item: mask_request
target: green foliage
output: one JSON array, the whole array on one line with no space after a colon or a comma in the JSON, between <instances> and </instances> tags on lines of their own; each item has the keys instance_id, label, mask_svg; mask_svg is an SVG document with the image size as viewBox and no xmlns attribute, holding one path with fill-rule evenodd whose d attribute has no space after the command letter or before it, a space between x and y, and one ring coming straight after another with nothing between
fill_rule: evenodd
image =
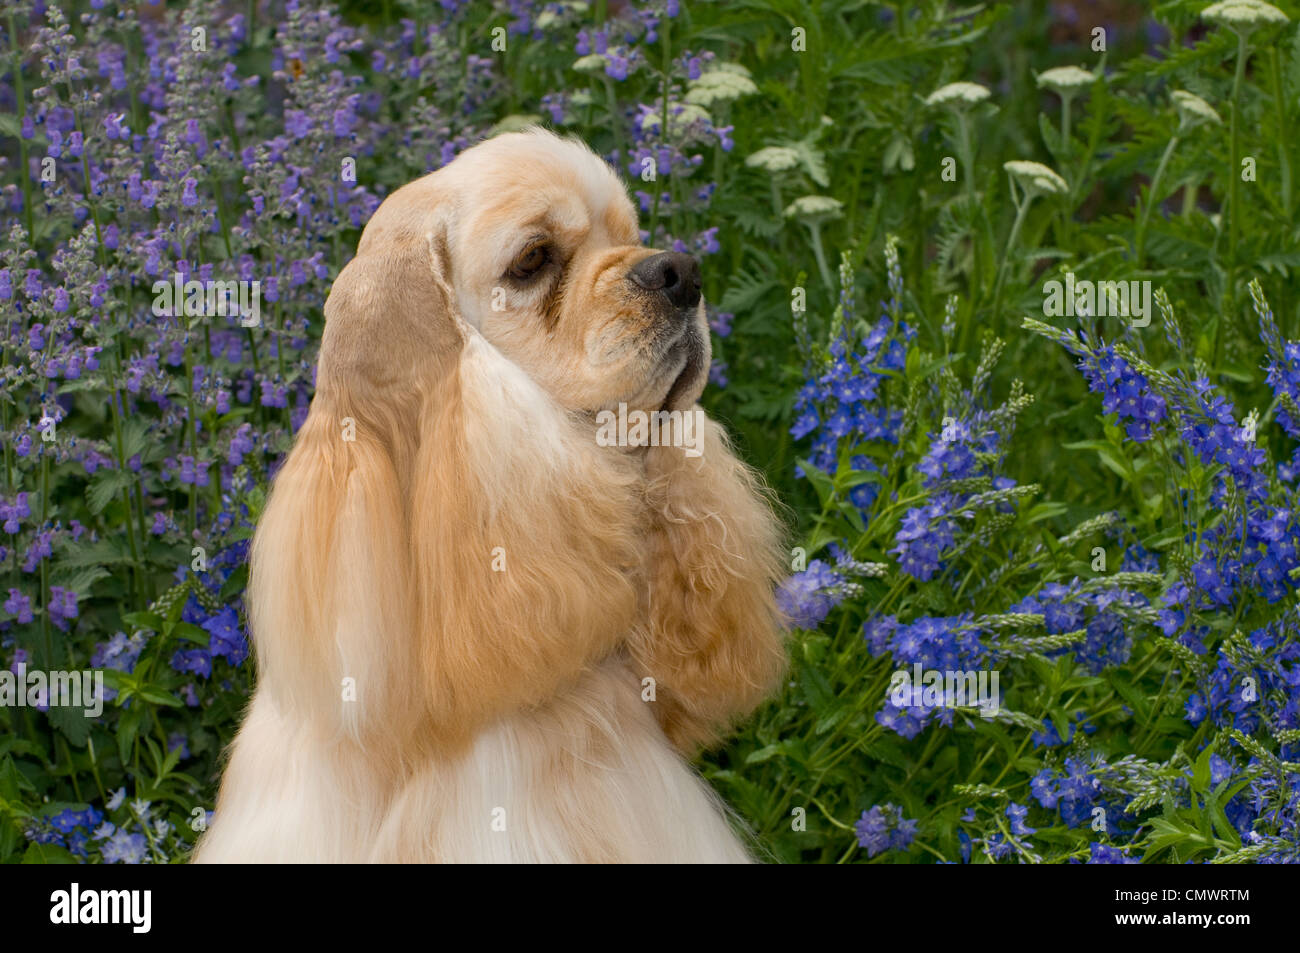
<instances>
[{"instance_id":1,"label":"green foliage","mask_svg":"<svg viewBox=\"0 0 1300 953\"><path fill-rule=\"evenodd\" d=\"M355 46L333 49L301 14L272 21L256 4L246 32L160 109L230 143L194 166L206 201L193 215L163 195L165 215L111 192L56 191L21 173L51 148L49 125L2 114L6 268L17 288L30 267L47 273L40 312L4 297L3 502L31 508L0 557L6 587L35 597L0 609L0 665L27 656L46 667L83 666L112 642L137 661L104 674L112 695L102 717L0 705L0 862L122 860L122 846L52 835L60 817L94 808L141 860L182 861L213 804L221 762L254 680L252 665L211 650L204 676L173 661L244 626L245 548L299 407L246 395L220 407L197 390L195 369L308 396L324 292L355 246L359 223L340 212L319 232L284 197L302 188L317 211L340 201L338 161L358 157L359 188L378 199L486 133L540 120L617 158L651 244L700 252L718 365L705 401L789 509L796 574L844 558L830 609L791 633L788 685L701 766L773 858L787 862L1074 861L1120 849L1149 862L1249 862L1286 856L1278 841L1296 840L1297 725L1249 711L1188 716L1219 670L1294 673L1293 579L1282 602L1245 594L1162 629L1157 616L1222 534L1295 497L1270 468L1259 497L1221 489L1231 466L1197 454L1173 422L1138 440L1079 371L1078 327L1164 394L1200 377L1256 418L1269 465L1293 458L1292 398L1266 380L1259 328L1266 310L1285 341L1300 337L1300 239L1296 127L1300 105L1300 6L1278 0L1289 21L1240 36L1202 19L1203 2L1134 5L1102 24L1087 4L727 0L688 2L649 32L629 14L665 3L470 4L454 12L414 0L345 0L342 20L362 27ZM168 328L178 361L150 339L147 280L91 237L106 227L174 229L163 257L234 263L243 254L283 279L282 295L237 360L214 353L208 327ZM85 50L122 46L125 85L94 99L103 77L56 83L31 45L44 24L24 1L2 19L4 91L25 108L76 106L89 142L124 167L140 151L103 131L112 114L141 136L150 127L149 65L138 14L83 19L89 4L66 3L66 32ZM902 733L881 720L899 661L863 632L888 616L902 626L933 618L978 635L977 665L1001 671L1002 703L990 718L970 706ZM1162 292L1149 325L1046 314L1046 282L1147 281ZM863 350L881 434L855 424L820 444L834 406L805 427L809 385L837 369ZM246 166L241 150L279 140L289 108L329 116L346 99L332 74L358 78L364 142L313 130L287 146L289 159ZM1055 584L1115 618L1121 643L1100 654L1031 599ZM57 397L71 412L63 428L104 460L19 453ZM100 368L79 378L43 373L57 342L31 333L36 319L100 350ZM101 268L112 278L106 314L132 316L99 330L83 301L55 314L53 284L86 291ZM887 804L916 828L888 850L860 846L862 815ZM597 27L609 25L629 68L574 69ZM974 428L963 473L927 473L952 424ZM230 10L205 0L159 12L177 30L202 16L228 39ZM1097 782L1095 804L1042 796L1073 764ZM754 87L731 98L702 98L697 70L731 69ZM1093 78L1061 96L1041 76L1057 66L1082 66ZM961 503L906 543L918 511L947 494ZM213 467L210 484L178 481L180 456ZM1260 700L1272 712L1295 712L1295 681ZM320 271L291 289L284 269L320 253ZM258 449L232 464L231 438L253 426ZM638 171L662 147L677 156L652 183ZM60 619L51 586L76 594L79 615ZM164 354L162 369L125 383L144 353ZM58 527L49 556L22 563L47 527ZM250 84L228 90L218 72L228 59ZM1179 106L1174 92L1195 94L1218 119ZM214 567L193 569L191 545L202 538Z\"/></svg>"}]
</instances>

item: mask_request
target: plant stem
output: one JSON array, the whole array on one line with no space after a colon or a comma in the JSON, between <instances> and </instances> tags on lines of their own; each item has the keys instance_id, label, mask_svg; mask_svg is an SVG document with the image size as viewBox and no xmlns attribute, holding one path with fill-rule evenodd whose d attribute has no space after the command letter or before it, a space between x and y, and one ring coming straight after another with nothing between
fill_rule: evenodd
<instances>
[{"instance_id":1,"label":"plant stem","mask_svg":"<svg viewBox=\"0 0 1300 953\"><path fill-rule=\"evenodd\" d=\"M1013 252L1024 220L1033 198L1031 194L1026 194L1025 199L1017 204L1017 213L1011 230L1009 234L1006 248L995 286L992 311L995 316L998 315L1002 289L1006 275L1008 263Z\"/></svg>"},{"instance_id":2,"label":"plant stem","mask_svg":"<svg viewBox=\"0 0 1300 953\"><path fill-rule=\"evenodd\" d=\"M1068 158L1070 151L1071 111L1072 99L1072 95L1066 94L1062 94L1062 122L1061 126L1062 146L1062 155Z\"/></svg>"},{"instance_id":3,"label":"plant stem","mask_svg":"<svg viewBox=\"0 0 1300 953\"><path fill-rule=\"evenodd\" d=\"M962 167L963 186L968 198L974 199L974 168L973 151L970 140L970 132L968 120L964 111L958 110L956 116L958 126L959 140L958 145Z\"/></svg>"},{"instance_id":4,"label":"plant stem","mask_svg":"<svg viewBox=\"0 0 1300 953\"><path fill-rule=\"evenodd\" d=\"M1200 184L1199 179L1195 178L1185 184L1183 192L1183 203L1181 213L1182 218L1186 219L1190 217L1192 212L1196 207Z\"/></svg>"},{"instance_id":5,"label":"plant stem","mask_svg":"<svg viewBox=\"0 0 1300 953\"><path fill-rule=\"evenodd\" d=\"M40 557L38 552L41 586L40 600L43 610L41 617L42 642L45 656L43 662L48 667L53 667L52 641L50 630L50 596L48 582L48 561ZM49 516L49 456L52 450L47 446L41 446L41 524L39 532L45 531Z\"/></svg>"},{"instance_id":6,"label":"plant stem","mask_svg":"<svg viewBox=\"0 0 1300 953\"><path fill-rule=\"evenodd\" d=\"M830 270L826 261L820 235L820 223L813 222L808 224L811 237L811 241L818 268L823 281L833 294L835 288L835 284L832 279Z\"/></svg>"},{"instance_id":7,"label":"plant stem","mask_svg":"<svg viewBox=\"0 0 1300 953\"><path fill-rule=\"evenodd\" d=\"M618 100L613 82L607 74L603 79L607 103L612 125L618 159L617 163L620 171L624 168L628 156L621 114L618 104Z\"/></svg>"},{"instance_id":8,"label":"plant stem","mask_svg":"<svg viewBox=\"0 0 1300 953\"><path fill-rule=\"evenodd\" d=\"M1276 115L1276 129L1283 130L1288 129L1287 101L1283 93L1280 76L1279 59L1277 49L1274 45L1270 50L1270 78ZM1288 136L1284 135L1278 138L1279 161L1281 174L1281 198L1284 217L1290 220L1292 212L1292 180L1291 167L1287 147Z\"/></svg>"},{"instance_id":9,"label":"plant stem","mask_svg":"<svg viewBox=\"0 0 1300 953\"><path fill-rule=\"evenodd\" d=\"M1145 236L1152 208L1159 202L1160 188L1166 168L1179 141L1179 137L1175 135L1170 141L1164 152L1151 185L1147 202L1137 229L1135 240L1135 261L1138 268L1143 267L1143 260Z\"/></svg>"},{"instance_id":10,"label":"plant stem","mask_svg":"<svg viewBox=\"0 0 1300 953\"><path fill-rule=\"evenodd\" d=\"M107 803L108 796L99 773L96 755L92 736L87 736L87 748L90 762L91 772L100 795L101 803Z\"/></svg>"},{"instance_id":11,"label":"plant stem","mask_svg":"<svg viewBox=\"0 0 1300 953\"><path fill-rule=\"evenodd\" d=\"M1239 134L1240 92L1248 49L1245 34L1238 34L1238 53L1231 97L1231 106L1229 192L1229 243L1226 291L1228 305L1216 331L1215 361L1217 366L1222 342L1222 322L1232 316L1235 309L1235 288L1238 240L1240 224L1239 210L1240 200L1240 147Z\"/></svg>"},{"instance_id":12,"label":"plant stem","mask_svg":"<svg viewBox=\"0 0 1300 953\"><path fill-rule=\"evenodd\" d=\"M20 125L26 113L25 93L22 70L22 56L19 48L17 31L14 14L10 12L8 16L8 30L11 48L15 58L13 82L14 87L16 115ZM20 159L20 178L24 199L24 218L29 241L34 246L32 196L27 142L19 132L18 140Z\"/></svg>"}]
</instances>

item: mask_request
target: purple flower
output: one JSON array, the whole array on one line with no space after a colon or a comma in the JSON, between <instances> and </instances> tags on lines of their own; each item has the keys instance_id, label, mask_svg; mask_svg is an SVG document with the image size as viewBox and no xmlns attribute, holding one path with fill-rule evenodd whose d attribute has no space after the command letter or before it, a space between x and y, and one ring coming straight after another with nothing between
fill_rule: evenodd
<instances>
[{"instance_id":1,"label":"purple flower","mask_svg":"<svg viewBox=\"0 0 1300 953\"><path fill-rule=\"evenodd\" d=\"M1139 858L1130 856L1122 849L1103 844L1099 842L1091 842L1090 847L1090 854L1087 864L1137 864L1141 862Z\"/></svg>"},{"instance_id":2,"label":"purple flower","mask_svg":"<svg viewBox=\"0 0 1300 953\"><path fill-rule=\"evenodd\" d=\"M214 657L224 657L231 665L238 666L248 657L248 642L235 610L229 606L202 622L202 626L211 636L209 650Z\"/></svg>"},{"instance_id":3,"label":"purple flower","mask_svg":"<svg viewBox=\"0 0 1300 953\"><path fill-rule=\"evenodd\" d=\"M866 849L869 858L888 850L906 851L915 837L918 821L904 819L902 809L895 805L887 804L873 806L869 811L864 811L860 820L854 824L859 846Z\"/></svg>"},{"instance_id":4,"label":"purple flower","mask_svg":"<svg viewBox=\"0 0 1300 953\"><path fill-rule=\"evenodd\" d=\"M313 126L312 120L304 110L287 110L285 117L285 129L292 136L299 139L305 137L311 130Z\"/></svg>"},{"instance_id":5,"label":"purple flower","mask_svg":"<svg viewBox=\"0 0 1300 953\"><path fill-rule=\"evenodd\" d=\"M124 124L125 114L110 115L103 120L106 135L109 140L125 140L130 136L131 130Z\"/></svg>"},{"instance_id":6,"label":"purple flower","mask_svg":"<svg viewBox=\"0 0 1300 953\"><path fill-rule=\"evenodd\" d=\"M32 612L30 599L15 588L9 588L8 597L3 604L5 611L15 616L18 623L23 624L32 622L34 617Z\"/></svg>"},{"instance_id":7,"label":"purple flower","mask_svg":"<svg viewBox=\"0 0 1300 953\"><path fill-rule=\"evenodd\" d=\"M805 629L815 629L844 597L843 588L844 579L821 560L813 560L804 571L787 578L777 590L777 603L780 610L795 626Z\"/></svg>"},{"instance_id":8,"label":"purple flower","mask_svg":"<svg viewBox=\"0 0 1300 953\"><path fill-rule=\"evenodd\" d=\"M71 621L75 620L79 617L78 598L76 592L72 590L57 586L50 586L50 599L47 608L51 623L57 628L65 632L69 630Z\"/></svg>"},{"instance_id":9,"label":"purple flower","mask_svg":"<svg viewBox=\"0 0 1300 953\"><path fill-rule=\"evenodd\" d=\"M105 863L113 864L117 863L134 864L141 864L146 857L148 846L147 840L143 834L137 833L132 834L122 830L118 830L103 844L102 855Z\"/></svg>"},{"instance_id":10,"label":"purple flower","mask_svg":"<svg viewBox=\"0 0 1300 953\"><path fill-rule=\"evenodd\" d=\"M1034 834L1036 830L1027 826L1026 822L1028 807L1011 802L1007 807L1005 813L1011 824L1011 832L1017 836L1028 836Z\"/></svg>"},{"instance_id":11,"label":"purple flower","mask_svg":"<svg viewBox=\"0 0 1300 953\"><path fill-rule=\"evenodd\" d=\"M173 655L170 664L173 669L179 672L188 672L207 678L211 676L212 670L212 657L209 652L201 648L177 650Z\"/></svg>"}]
</instances>

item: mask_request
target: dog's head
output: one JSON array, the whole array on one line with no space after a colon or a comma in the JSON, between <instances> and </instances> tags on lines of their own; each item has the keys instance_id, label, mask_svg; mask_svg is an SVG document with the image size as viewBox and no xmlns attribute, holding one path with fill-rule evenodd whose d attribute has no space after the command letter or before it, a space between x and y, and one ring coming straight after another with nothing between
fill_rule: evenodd
<instances>
[{"instance_id":1,"label":"dog's head","mask_svg":"<svg viewBox=\"0 0 1300 953\"><path fill-rule=\"evenodd\" d=\"M694 403L706 381L710 350L697 261L687 254L651 250L640 245L636 213L614 169L583 144L539 130L501 135L470 148L444 168L393 193L367 224L356 259L340 276L326 309L330 324L322 350L323 370L338 362L352 368L365 357L346 353L352 348L376 349L368 334L352 335L345 326L355 312L353 284L371 288L376 280L401 282L407 289L391 307L391 339L400 351L432 334L480 335L568 411L595 411L627 407L648 410L685 408ZM409 300L411 287L445 285L445 291L429 290L424 301ZM390 369L403 366L410 352L386 363Z\"/></svg>"},{"instance_id":2,"label":"dog's head","mask_svg":"<svg viewBox=\"0 0 1300 953\"><path fill-rule=\"evenodd\" d=\"M506 356L524 369L564 406L573 410L606 410L621 401L633 407L658 408L667 401L697 398L709 352L697 261L687 254L650 251L640 245L636 214L624 188L610 166L581 144L540 132L499 136L468 151L434 177L437 187L453 198L442 212L450 255L451 279L462 315Z\"/></svg>"},{"instance_id":3,"label":"dog's head","mask_svg":"<svg viewBox=\"0 0 1300 953\"><path fill-rule=\"evenodd\" d=\"M635 622L640 571L644 563L645 459L597 445L591 412L618 407L648 411L689 409L705 383L710 351L695 260L640 247L634 210L613 170L583 145L538 131L498 136L463 153L445 168L397 190L377 211L329 294L313 407L276 482L253 544L249 610L264 683L288 706L353 737L391 737L392 758L402 757L400 725L434 724L445 738L462 740L487 719L521 706L541 704L616 644ZM350 678L356 701L340 701L340 683Z\"/></svg>"}]
</instances>

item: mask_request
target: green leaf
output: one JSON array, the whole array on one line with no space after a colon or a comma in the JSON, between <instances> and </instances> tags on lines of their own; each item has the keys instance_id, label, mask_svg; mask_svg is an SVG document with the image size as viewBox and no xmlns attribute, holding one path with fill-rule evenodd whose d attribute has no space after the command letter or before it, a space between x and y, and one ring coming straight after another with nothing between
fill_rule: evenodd
<instances>
[{"instance_id":1,"label":"green leaf","mask_svg":"<svg viewBox=\"0 0 1300 953\"><path fill-rule=\"evenodd\" d=\"M842 701L838 701L833 710L817 721L814 727L814 734L820 736L829 731L841 722L850 714L853 709Z\"/></svg>"},{"instance_id":2,"label":"green leaf","mask_svg":"<svg viewBox=\"0 0 1300 953\"><path fill-rule=\"evenodd\" d=\"M738 313L748 311L761 301L768 299L771 292L777 285L770 272L758 275L746 270L742 269L734 273L718 305L719 310Z\"/></svg>"},{"instance_id":3,"label":"green leaf","mask_svg":"<svg viewBox=\"0 0 1300 953\"><path fill-rule=\"evenodd\" d=\"M1098 440L1088 440L1079 442L1063 444L1063 449L1092 449L1096 451L1103 464L1110 469L1124 480L1132 480L1132 473L1128 464L1116 451L1113 445L1106 441Z\"/></svg>"},{"instance_id":4,"label":"green leaf","mask_svg":"<svg viewBox=\"0 0 1300 953\"><path fill-rule=\"evenodd\" d=\"M137 611L124 614L121 618L124 624L137 630L144 630L158 632L162 630L165 622L157 613L146 611Z\"/></svg>"},{"instance_id":5,"label":"green leaf","mask_svg":"<svg viewBox=\"0 0 1300 953\"><path fill-rule=\"evenodd\" d=\"M123 471L111 469L100 469L91 478L86 491L87 505L93 514L99 515L119 493L131 485L134 480L133 475Z\"/></svg>"},{"instance_id":6,"label":"green leaf","mask_svg":"<svg viewBox=\"0 0 1300 953\"><path fill-rule=\"evenodd\" d=\"M129 461L134 457L144 452L150 444L148 418L136 415L125 418L122 424L122 458Z\"/></svg>"},{"instance_id":7,"label":"green leaf","mask_svg":"<svg viewBox=\"0 0 1300 953\"><path fill-rule=\"evenodd\" d=\"M1131 684L1126 675L1116 669L1109 669L1106 673L1107 679L1112 688L1121 696L1130 707L1140 722L1145 722L1149 710L1150 702L1147 696Z\"/></svg>"},{"instance_id":8,"label":"green leaf","mask_svg":"<svg viewBox=\"0 0 1300 953\"><path fill-rule=\"evenodd\" d=\"M181 621L176 623L170 633L179 638L205 646L210 645L211 634L206 630L192 623Z\"/></svg>"},{"instance_id":9,"label":"green leaf","mask_svg":"<svg viewBox=\"0 0 1300 953\"><path fill-rule=\"evenodd\" d=\"M246 589L248 580L248 563L243 563L235 568L222 586L218 595L219 600L227 603L231 601Z\"/></svg>"},{"instance_id":10,"label":"green leaf","mask_svg":"<svg viewBox=\"0 0 1300 953\"><path fill-rule=\"evenodd\" d=\"M1149 859L1165 849L1171 849L1184 844L1204 845L1205 840L1197 829L1170 817L1154 817L1149 821L1154 831L1147 841L1148 849L1145 857Z\"/></svg>"},{"instance_id":11,"label":"green leaf","mask_svg":"<svg viewBox=\"0 0 1300 953\"><path fill-rule=\"evenodd\" d=\"M1046 502L1039 502L1027 510L1023 518L1025 524L1031 524L1056 517L1068 511L1068 507L1064 503Z\"/></svg>"},{"instance_id":12,"label":"green leaf","mask_svg":"<svg viewBox=\"0 0 1300 953\"><path fill-rule=\"evenodd\" d=\"M826 508L835 495L834 483L832 478L806 460L800 458L798 461L809 481L817 492L822 509Z\"/></svg>"},{"instance_id":13,"label":"green leaf","mask_svg":"<svg viewBox=\"0 0 1300 953\"><path fill-rule=\"evenodd\" d=\"M1240 849L1241 845L1240 835L1229 821L1219 799L1212 794L1207 796L1205 804L1214 833L1220 838L1229 842L1234 850Z\"/></svg>"},{"instance_id":14,"label":"green leaf","mask_svg":"<svg viewBox=\"0 0 1300 953\"><path fill-rule=\"evenodd\" d=\"M153 704L179 708L184 706L184 701L172 694L157 688L148 687L141 689L138 693L139 697Z\"/></svg>"},{"instance_id":15,"label":"green leaf","mask_svg":"<svg viewBox=\"0 0 1300 953\"><path fill-rule=\"evenodd\" d=\"M131 558L124 538L116 537L105 537L90 543L71 543L60 557L59 561L60 567L110 566L130 562Z\"/></svg>"},{"instance_id":16,"label":"green leaf","mask_svg":"<svg viewBox=\"0 0 1300 953\"><path fill-rule=\"evenodd\" d=\"M774 743L766 746L750 753L745 759L745 764L756 764L764 762L781 753L783 749L782 743Z\"/></svg>"},{"instance_id":17,"label":"green leaf","mask_svg":"<svg viewBox=\"0 0 1300 953\"><path fill-rule=\"evenodd\" d=\"M0 114L0 134L16 143L22 132L22 124L20 118L14 113ZM32 139L28 140L29 155L33 154L33 147L46 145L48 141L41 126L34 126L34 134ZM28 72L25 67L23 73Z\"/></svg>"},{"instance_id":18,"label":"green leaf","mask_svg":"<svg viewBox=\"0 0 1300 953\"><path fill-rule=\"evenodd\" d=\"M798 154L800 163L812 181L823 188L829 187L830 182L823 153L805 141L790 143Z\"/></svg>"},{"instance_id":19,"label":"green leaf","mask_svg":"<svg viewBox=\"0 0 1300 953\"><path fill-rule=\"evenodd\" d=\"M95 582L112 575L109 570L101 566L91 566L70 571L62 567L56 568L52 575L52 582L74 591L82 598L87 596Z\"/></svg>"},{"instance_id":20,"label":"green leaf","mask_svg":"<svg viewBox=\"0 0 1300 953\"><path fill-rule=\"evenodd\" d=\"M94 720L86 714L86 709L92 707L90 699L84 699L85 707L56 706L52 705L46 713L49 722L63 734L71 744L78 748L84 747Z\"/></svg>"},{"instance_id":21,"label":"green leaf","mask_svg":"<svg viewBox=\"0 0 1300 953\"><path fill-rule=\"evenodd\" d=\"M819 668L808 666L801 666L799 676L799 682L801 690L808 704L815 712L819 712L834 701L834 693L826 677Z\"/></svg>"},{"instance_id":22,"label":"green leaf","mask_svg":"<svg viewBox=\"0 0 1300 953\"><path fill-rule=\"evenodd\" d=\"M1054 156L1059 156L1061 152L1062 138L1055 123L1044 113L1038 113L1038 122L1040 134L1049 152Z\"/></svg>"},{"instance_id":23,"label":"green leaf","mask_svg":"<svg viewBox=\"0 0 1300 953\"><path fill-rule=\"evenodd\" d=\"M0 761L0 800L7 801L19 801L24 791L34 793L36 789L24 774L17 769L13 759L10 755L5 755Z\"/></svg>"},{"instance_id":24,"label":"green leaf","mask_svg":"<svg viewBox=\"0 0 1300 953\"><path fill-rule=\"evenodd\" d=\"M888 175L898 171L908 172L915 168L915 161L913 147L910 139L906 136L899 132L895 132L891 137L886 147L882 161L883 172Z\"/></svg>"},{"instance_id":25,"label":"green leaf","mask_svg":"<svg viewBox=\"0 0 1300 953\"><path fill-rule=\"evenodd\" d=\"M218 430L223 428L229 424L237 421L242 417L253 414L257 408L250 406L238 406L217 418L216 425Z\"/></svg>"},{"instance_id":26,"label":"green leaf","mask_svg":"<svg viewBox=\"0 0 1300 953\"><path fill-rule=\"evenodd\" d=\"M134 742L144 717L145 710L143 706L137 702L130 708L123 711L118 723L117 736L120 761L127 766L131 761L131 754Z\"/></svg>"},{"instance_id":27,"label":"green leaf","mask_svg":"<svg viewBox=\"0 0 1300 953\"><path fill-rule=\"evenodd\" d=\"M1214 745L1207 745L1202 751L1195 762L1191 782L1192 789L1195 793L1202 794L1209 790L1211 773L1210 757L1214 752Z\"/></svg>"},{"instance_id":28,"label":"green leaf","mask_svg":"<svg viewBox=\"0 0 1300 953\"><path fill-rule=\"evenodd\" d=\"M31 842L23 855L21 864L78 864L79 860L67 848L57 845Z\"/></svg>"}]
</instances>

